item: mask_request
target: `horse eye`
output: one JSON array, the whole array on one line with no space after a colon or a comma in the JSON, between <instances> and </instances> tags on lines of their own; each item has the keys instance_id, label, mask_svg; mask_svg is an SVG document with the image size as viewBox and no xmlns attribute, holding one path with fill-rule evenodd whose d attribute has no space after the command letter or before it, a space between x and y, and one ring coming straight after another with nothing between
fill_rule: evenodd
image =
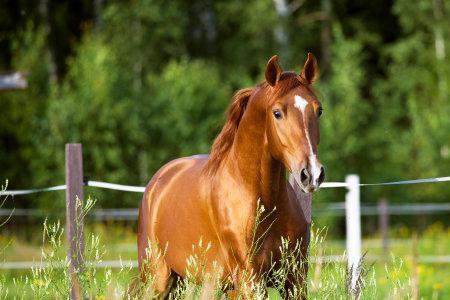
<instances>
[{"instance_id":1,"label":"horse eye","mask_svg":"<svg viewBox=\"0 0 450 300\"><path fill-rule=\"evenodd\" d=\"M277 110L276 110L272 112L274 113L273 114L276 119L280 119L282 118L282 114L281 111Z\"/></svg>"},{"instance_id":2,"label":"horse eye","mask_svg":"<svg viewBox=\"0 0 450 300\"><path fill-rule=\"evenodd\" d=\"M323 112L323 108L321 106L318 111L319 118L321 116Z\"/></svg>"}]
</instances>

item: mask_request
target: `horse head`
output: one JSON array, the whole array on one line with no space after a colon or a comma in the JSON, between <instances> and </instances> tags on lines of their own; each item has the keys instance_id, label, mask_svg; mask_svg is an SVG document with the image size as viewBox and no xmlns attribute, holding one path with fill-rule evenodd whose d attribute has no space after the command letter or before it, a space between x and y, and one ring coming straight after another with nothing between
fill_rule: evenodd
<instances>
[{"instance_id":1,"label":"horse head","mask_svg":"<svg viewBox=\"0 0 450 300\"><path fill-rule=\"evenodd\" d=\"M300 74L293 72L282 72L278 62L277 56L273 56L268 62L265 71L266 82L265 87L267 100L266 113L266 134L269 151L274 158L282 163L288 171L292 173L295 180L305 193L310 193L316 191L325 178L325 171L318 158L317 149L320 137L319 126L319 119L322 113L322 107L311 87L317 73L317 61L312 54L308 52L308 57Z\"/></svg>"}]
</instances>

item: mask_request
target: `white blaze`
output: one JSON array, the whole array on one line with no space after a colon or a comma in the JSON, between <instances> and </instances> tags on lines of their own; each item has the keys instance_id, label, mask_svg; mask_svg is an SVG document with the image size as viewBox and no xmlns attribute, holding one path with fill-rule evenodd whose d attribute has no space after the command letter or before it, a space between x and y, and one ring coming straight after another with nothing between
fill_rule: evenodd
<instances>
[{"instance_id":1,"label":"white blaze","mask_svg":"<svg viewBox=\"0 0 450 300\"><path fill-rule=\"evenodd\" d=\"M309 135L309 131L307 129L304 111L308 103L304 98L298 95L295 95L295 101L294 106L300 110L301 111L304 125L305 135L306 136L310 152L309 153L309 158L310 170L313 181L313 184L316 184L320 175L321 171L317 163L317 159L316 155L313 151Z\"/></svg>"},{"instance_id":2,"label":"white blaze","mask_svg":"<svg viewBox=\"0 0 450 300\"><path fill-rule=\"evenodd\" d=\"M303 114L305 109L308 104L308 103L303 97L296 95L295 96L295 101L294 106L298 108L302 113Z\"/></svg>"}]
</instances>

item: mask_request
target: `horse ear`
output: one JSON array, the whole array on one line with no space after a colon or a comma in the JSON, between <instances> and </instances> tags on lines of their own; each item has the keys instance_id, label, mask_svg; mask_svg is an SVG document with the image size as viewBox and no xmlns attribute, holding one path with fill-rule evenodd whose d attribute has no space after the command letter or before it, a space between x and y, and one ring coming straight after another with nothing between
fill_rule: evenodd
<instances>
[{"instance_id":1,"label":"horse ear","mask_svg":"<svg viewBox=\"0 0 450 300\"><path fill-rule=\"evenodd\" d=\"M303 68L301 72L301 76L310 84L312 84L315 80L317 76L318 70L318 66L317 61L313 54L308 52L308 56Z\"/></svg>"},{"instance_id":2,"label":"horse ear","mask_svg":"<svg viewBox=\"0 0 450 300\"><path fill-rule=\"evenodd\" d=\"M281 75L281 69L278 62L278 57L279 56L275 55L271 57L266 66L265 72L265 76L266 80L272 87L276 85L276 84L279 80Z\"/></svg>"}]
</instances>

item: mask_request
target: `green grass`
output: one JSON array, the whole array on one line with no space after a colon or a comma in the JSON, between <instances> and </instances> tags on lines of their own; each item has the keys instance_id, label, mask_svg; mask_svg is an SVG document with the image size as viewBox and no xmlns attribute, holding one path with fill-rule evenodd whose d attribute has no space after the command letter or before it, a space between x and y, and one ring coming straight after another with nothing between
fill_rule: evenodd
<instances>
[{"instance_id":1,"label":"green grass","mask_svg":"<svg viewBox=\"0 0 450 300\"><path fill-rule=\"evenodd\" d=\"M410 299L416 289L422 299L450 299L450 264L434 264L417 262L421 255L447 255L450 251L450 228L435 223L426 229L413 243L412 234L407 228L399 227L390 232L390 246L388 254L383 253L380 239L376 236L366 237L363 241L363 251L368 252L363 263L365 275L361 279L360 299ZM63 228L58 223L50 224L46 222L44 226L44 232L29 240L12 236L0 235L0 260L5 261L45 261L54 267L29 270L2 270L0 277L0 299L64 299L68 297L69 277L67 267L57 267L61 265L67 266L65 239ZM115 260L135 260L137 256L136 237L132 228L118 224L97 224L86 224L85 231L87 261ZM342 262L316 262L310 264L307 285L308 299L352 299L352 292L348 292L348 275L346 264ZM88 264L80 276L80 282L87 297L91 299L120 299L131 280L137 276L137 270L123 267L118 269L98 268ZM281 299L284 291L278 287L284 286L285 274L298 270L299 264L294 252L288 252L286 247L282 267L277 269L274 276L265 278L255 285L247 282L247 291L254 299ZM204 281L199 283L191 278L184 279L172 295L172 299L225 299L227 295L222 292L222 283L215 274L203 274ZM345 241L326 239L325 230L314 229L310 250L310 256L345 255ZM202 257L194 257L191 262L192 272L197 273ZM298 294L304 292L297 289Z\"/></svg>"},{"instance_id":2,"label":"green grass","mask_svg":"<svg viewBox=\"0 0 450 300\"><path fill-rule=\"evenodd\" d=\"M408 299L411 295L411 280L414 276L412 264L413 243L406 229L402 228L391 233L390 249L391 254L377 259L373 262L371 257L383 254L380 239L375 236L363 240L363 248L367 253L366 265L368 273L365 279L366 284L361 299L392 299L394 294L396 299ZM94 237L93 242L87 242L91 257L104 260L136 260L136 236L130 228L115 225L89 224L86 227L86 237ZM30 270L2 270L2 287L0 287L0 295L4 296L8 291L8 298L36 298L36 291L43 287L47 279L55 289L60 285L68 285L66 269L55 268L53 274L35 274ZM309 299L323 299L329 293L328 299L343 299L347 298L346 285L346 269L344 263L312 263L309 270L308 287ZM58 244L56 238L52 241L46 240L43 247L36 241L31 244L23 240L0 236L2 246L7 244L7 248L3 250L2 261L40 261L43 257L42 253L54 252L54 260L58 262L64 261L65 253L65 243ZM450 264L440 264L418 263L415 269L417 276L419 295L425 299L450 299ZM95 274L88 274L89 281L95 278L96 282L91 285L91 290L99 299L106 298L120 298L127 285L137 274L137 269L113 269L97 268ZM437 224L428 228L419 238L417 242L417 252L419 256L428 255L446 255L450 245L450 229ZM345 241L339 240L330 240L317 238L311 249L311 255L342 255L345 250ZM40 299L51 299L50 295L44 293ZM58 287L62 296L68 291L63 288ZM271 298L275 293L269 289ZM56 276L58 283L53 283ZM96 237L100 237L96 243Z\"/></svg>"}]
</instances>

